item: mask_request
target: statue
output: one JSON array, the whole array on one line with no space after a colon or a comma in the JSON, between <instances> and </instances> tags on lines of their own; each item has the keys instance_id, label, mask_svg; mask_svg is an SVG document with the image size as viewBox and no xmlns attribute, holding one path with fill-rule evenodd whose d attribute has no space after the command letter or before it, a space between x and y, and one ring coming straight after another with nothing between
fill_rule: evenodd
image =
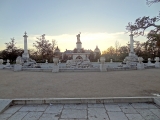
<instances>
[{"instance_id":1,"label":"statue","mask_svg":"<svg viewBox=\"0 0 160 120\"><path fill-rule=\"evenodd\" d=\"M43 34L42 37L42 39L45 39L45 34Z\"/></svg>"},{"instance_id":2,"label":"statue","mask_svg":"<svg viewBox=\"0 0 160 120\"><path fill-rule=\"evenodd\" d=\"M76 34L77 38L77 42L80 42L80 37L81 31L77 36Z\"/></svg>"}]
</instances>

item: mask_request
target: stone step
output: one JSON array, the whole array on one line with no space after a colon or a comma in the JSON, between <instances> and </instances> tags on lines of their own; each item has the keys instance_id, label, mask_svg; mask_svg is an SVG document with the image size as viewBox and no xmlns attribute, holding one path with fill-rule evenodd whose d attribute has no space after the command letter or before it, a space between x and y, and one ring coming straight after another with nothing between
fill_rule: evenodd
<instances>
[{"instance_id":1,"label":"stone step","mask_svg":"<svg viewBox=\"0 0 160 120\"><path fill-rule=\"evenodd\" d=\"M93 103L97 104L102 103L127 103L148 102L152 103L154 102L154 98L152 97L108 97L106 98L35 98L17 99L13 99L12 103L16 105L21 104L21 105L28 104L46 104L59 103L57 104L64 103L62 104L67 103L78 103L76 104L85 103Z\"/></svg>"},{"instance_id":2,"label":"stone step","mask_svg":"<svg viewBox=\"0 0 160 120\"><path fill-rule=\"evenodd\" d=\"M6 99L0 99L0 114L6 110L10 105L12 102L12 100Z\"/></svg>"}]
</instances>

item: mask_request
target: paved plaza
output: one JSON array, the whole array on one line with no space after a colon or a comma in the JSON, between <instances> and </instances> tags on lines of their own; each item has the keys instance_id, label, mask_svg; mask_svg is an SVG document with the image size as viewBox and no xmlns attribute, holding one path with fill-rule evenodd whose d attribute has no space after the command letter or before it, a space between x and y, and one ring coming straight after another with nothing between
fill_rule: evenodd
<instances>
[{"instance_id":1,"label":"paved plaza","mask_svg":"<svg viewBox=\"0 0 160 120\"><path fill-rule=\"evenodd\" d=\"M40 105L18 105L12 106L5 111L1 114L0 115L0 120L160 120L160 108L158 105L149 103L122 103L118 104L114 103L116 104L60 104Z\"/></svg>"}]
</instances>

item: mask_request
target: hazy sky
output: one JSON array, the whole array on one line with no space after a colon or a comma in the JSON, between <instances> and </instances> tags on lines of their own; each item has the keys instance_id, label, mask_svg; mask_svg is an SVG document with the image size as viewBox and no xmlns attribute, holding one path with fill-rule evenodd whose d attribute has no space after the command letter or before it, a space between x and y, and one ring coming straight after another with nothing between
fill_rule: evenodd
<instances>
[{"instance_id":1,"label":"hazy sky","mask_svg":"<svg viewBox=\"0 0 160 120\"><path fill-rule=\"evenodd\" d=\"M81 31L81 37L82 47L86 49L90 49L94 50L97 44L101 51L106 50L110 46L114 46L116 40L120 42L121 45L125 45L129 40L129 34L125 34L125 26L130 22L134 22L136 18L146 16L157 16L159 12L160 4L154 4L150 7L146 5L146 0L0 0L0 50L5 49L5 43L10 41L10 38L14 37L18 47L23 48L23 37L25 30L28 36L28 48L33 48L33 44L37 37L41 36L42 34L46 34L46 39L50 40L55 39L61 51L68 49L73 50L76 46L76 35ZM138 37L134 39L140 41L144 41L147 39L144 37Z\"/></svg>"}]
</instances>

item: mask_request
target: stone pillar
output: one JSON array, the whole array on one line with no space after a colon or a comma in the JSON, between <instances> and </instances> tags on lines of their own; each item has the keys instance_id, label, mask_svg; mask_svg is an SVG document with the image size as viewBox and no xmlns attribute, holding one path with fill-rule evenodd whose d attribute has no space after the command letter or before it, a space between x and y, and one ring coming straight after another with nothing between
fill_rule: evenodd
<instances>
[{"instance_id":1,"label":"stone pillar","mask_svg":"<svg viewBox=\"0 0 160 120\"><path fill-rule=\"evenodd\" d=\"M138 62L137 65L137 69L140 70L144 69L144 65L143 61L142 63L143 59L142 57L138 57L139 64Z\"/></svg>"},{"instance_id":2,"label":"stone pillar","mask_svg":"<svg viewBox=\"0 0 160 120\"><path fill-rule=\"evenodd\" d=\"M58 63L59 59L58 57L54 57L53 60L54 64L53 67L52 72L56 73L59 72L59 67Z\"/></svg>"},{"instance_id":3,"label":"stone pillar","mask_svg":"<svg viewBox=\"0 0 160 120\"><path fill-rule=\"evenodd\" d=\"M114 60L110 59L110 63L113 63L113 61Z\"/></svg>"},{"instance_id":4,"label":"stone pillar","mask_svg":"<svg viewBox=\"0 0 160 120\"><path fill-rule=\"evenodd\" d=\"M7 59L6 67L9 67L10 65L10 61L11 60Z\"/></svg>"},{"instance_id":5,"label":"stone pillar","mask_svg":"<svg viewBox=\"0 0 160 120\"><path fill-rule=\"evenodd\" d=\"M16 64L14 66L14 71L22 71L22 64L21 66L22 62L22 59L19 55L16 60Z\"/></svg>"},{"instance_id":6,"label":"stone pillar","mask_svg":"<svg viewBox=\"0 0 160 120\"><path fill-rule=\"evenodd\" d=\"M130 53L134 53L133 44L133 34L131 32L130 37Z\"/></svg>"},{"instance_id":7,"label":"stone pillar","mask_svg":"<svg viewBox=\"0 0 160 120\"><path fill-rule=\"evenodd\" d=\"M160 68L160 66L159 57L156 57L155 60L156 61L155 64L155 68Z\"/></svg>"},{"instance_id":8,"label":"stone pillar","mask_svg":"<svg viewBox=\"0 0 160 120\"><path fill-rule=\"evenodd\" d=\"M47 58L45 63L47 64L48 62Z\"/></svg>"},{"instance_id":9,"label":"stone pillar","mask_svg":"<svg viewBox=\"0 0 160 120\"><path fill-rule=\"evenodd\" d=\"M151 58L148 58L148 61L147 66L151 66L152 65L151 60Z\"/></svg>"},{"instance_id":10,"label":"stone pillar","mask_svg":"<svg viewBox=\"0 0 160 120\"><path fill-rule=\"evenodd\" d=\"M3 69L4 67L3 63L3 59L0 59L0 69Z\"/></svg>"},{"instance_id":11,"label":"stone pillar","mask_svg":"<svg viewBox=\"0 0 160 120\"><path fill-rule=\"evenodd\" d=\"M24 37L24 53L22 55L23 58L29 58L28 50L27 45L27 37L29 36L25 35L27 34L25 31L24 35L25 34L23 37Z\"/></svg>"},{"instance_id":12,"label":"stone pillar","mask_svg":"<svg viewBox=\"0 0 160 120\"><path fill-rule=\"evenodd\" d=\"M100 66L100 71L102 72L107 71L106 68L105 61L105 57L100 57L100 63L101 61Z\"/></svg>"}]
</instances>

